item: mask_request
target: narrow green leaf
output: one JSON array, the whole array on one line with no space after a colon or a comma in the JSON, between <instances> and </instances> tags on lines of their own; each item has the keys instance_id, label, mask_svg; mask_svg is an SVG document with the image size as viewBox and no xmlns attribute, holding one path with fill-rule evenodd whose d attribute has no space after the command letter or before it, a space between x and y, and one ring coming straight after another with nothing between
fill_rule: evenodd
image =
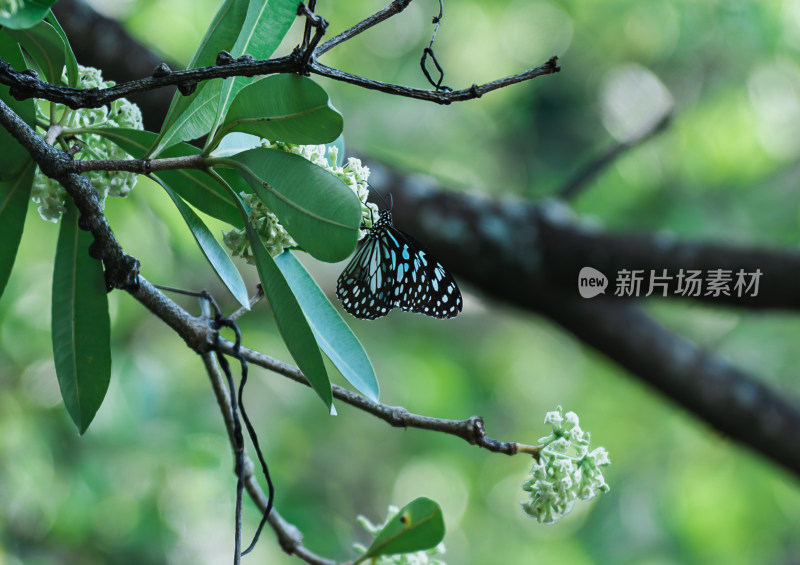
<instances>
[{"instance_id":1,"label":"narrow green leaf","mask_svg":"<svg viewBox=\"0 0 800 565\"><path fill-rule=\"evenodd\" d=\"M395 515L378 534L366 553L361 557L360 561L376 556L415 552L433 548L443 540L445 533L445 527L440 506L434 501L425 497L420 497L408 504Z\"/></svg>"},{"instance_id":2,"label":"narrow green leaf","mask_svg":"<svg viewBox=\"0 0 800 565\"><path fill-rule=\"evenodd\" d=\"M274 141L282 141L295 144L322 144L334 141L342 133L343 121L342 116L332 107L327 93L311 79L293 74L280 74L266 77L242 88L232 103L217 134L218 141L229 131L248 133Z\"/></svg>"},{"instance_id":3,"label":"narrow green leaf","mask_svg":"<svg viewBox=\"0 0 800 565\"><path fill-rule=\"evenodd\" d=\"M54 267L52 306L52 339L56 372L63 400L68 411L81 434L85 432L103 401L109 385L111 365L110 340L110 324L105 283L101 261L89 257L88 250L93 240L91 233L78 229L78 210L69 200L67 210L62 216Z\"/></svg>"},{"instance_id":4,"label":"narrow green leaf","mask_svg":"<svg viewBox=\"0 0 800 565\"><path fill-rule=\"evenodd\" d=\"M68 86L74 87L78 84L79 74L78 64L66 34L60 25L55 16L51 11L47 16L46 20L52 25L61 38L65 46L65 62L68 80Z\"/></svg>"},{"instance_id":5,"label":"narrow green leaf","mask_svg":"<svg viewBox=\"0 0 800 565\"><path fill-rule=\"evenodd\" d=\"M17 178L0 183L0 243L0 297L2 295L14 264L16 255L23 232L25 219L30 196L35 167L33 161L29 159L26 166Z\"/></svg>"},{"instance_id":6,"label":"narrow green leaf","mask_svg":"<svg viewBox=\"0 0 800 565\"><path fill-rule=\"evenodd\" d=\"M0 16L0 26L10 29L26 29L34 26L46 16L50 8L58 0L26 0L18 9L14 14L8 14Z\"/></svg>"},{"instance_id":7,"label":"narrow green leaf","mask_svg":"<svg viewBox=\"0 0 800 565\"><path fill-rule=\"evenodd\" d=\"M278 46L296 17L297 0L235 0L224 4L206 35L207 39L198 51L189 68L213 64L218 51L225 49L235 58L248 53L256 59L268 59ZM252 81L252 77L236 77L222 81L214 80L202 85L191 97L180 97L177 93L163 126L159 141L152 154L157 155L172 144L197 138L209 132L224 114L236 93L244 86Z\"/></svg>"},{"instance_id":8,"label":"narrow green leaf","mask_svg":"<svg viewBox=\"0 0 800 565\"><path fill-rule=\"evenodd\" d=\"M269 302L282 337L290 353L309 382L312 388L319 396L330 410L332 409L332 394L330 381L320 351L308 322L298 301L283 274L261 241L256 231L247 219L247 207L237 196L237 204L244 221L264 293Z\"/></svg>"},{"instance_id":9,"label":"narrow green leaf","mask_svg":"<svg viewBox=\"0 0 800 565\"><path fill-rule=\"evenodd\" d=\"M0 128L0 145L3 149L0 153L0 181L17 179L24 168L29 164L31 159L29 154L5 128ZM23 71L27 68L19 44L4 29L0 34L0 57L18 71ZM0 84L0 98L19 116L29 125L33 125L35 121L35 103L33 99L20 101L11 96L8 87Z\"/></svg>"},{"instance_id":10,"label":"narrow green leaf","mask_svg":"<svg viewBox=\"0 0 800 565\"><path fill-rule=\"evenodd\" d=\"M242 306L249 310L249 298L246 286L234 264L226 252L207 227L192 209L160 179L156 179L173 201L190 229L199 247L219 277L231 293Z\"/></svg>"},{"instance_id":11,"label":"narrow green leaf","mask_svg":"<svg viewBox=\"0 0 800 565\"><path fill-rule=\"evenodd\" d=\"M247 54L258 60L268 59L278 46L290 28L297 15L298 0L250 0L246 17L231 52L235 58ZM223 81L213 129L219 124L239 91L245 86L253 81L253 77L233 77Z\"/></svg>"},{"instance_id":12,"label":"narrow green leaf","mask_svg":"<svg viewBox=\"0 0 800 565\"><path fill-rule=\"evenodd\" d=\"M154 156L159 154L164 148L174 143L199 137L191 131L180 136L182 125L176 125L177 121L182 121L191 127L201 131L201 135L209 130L216 114L216 103L221 81L209 81L198 86L197 90L190 96L184 96L176 92L157 138L159 142L149 153ZM231 51L247 14L249 2L245 0L226 0L219 9L187 68L192 69L215 64L217 54L222 50ZM211 100L215 103L210 106L212 112L208 121L203 129L201 117L186 119L185 114L197 114L197 109L189 107L207 104Z\"/></svg>"},{"instance_id":13,"label":"narrow green leaf","mask_svg":"<svg viewBox=\"0 0 800 565\"><path fill-rule=\"evenodd\" d=\"M202 212L239 228L244 227L238 211L229 194L204 172L200 170L181 169L176 170L161 171L153 175L169 185L174 192ZM156 134L146 131L123 128L95 128L87 131L104 137L112 141L134 158L143 158L148 148L156 138ZM224 170L219 172L237 193L253 191L236 171ZM195 155L201 152L198 148L185 143L179 143L167 149L160 157L175 157Z\"/></svg>"},{"instance_id":14,"label":"narrow green leaf","mask_svg":"<svg viewBox=\"0 0 800 565\"><path fill-rule=\"evenodd\" d=\"M197 91L188 97L182 97L178 100L189 100L186 104L180 104L183 108L171 120L168 126L162 126L162 133L159 141L150 153L150 157L162 156L165 149L177 143L198 138L209 132L216 117L220 91L223 82L218 79L213 79L198 86Z\"/></svg>"},{"instance_id":15,"label":"narrow green leaf","mask_svg":"<svg viewBox=\"0 0 800 565\"><path fill-rule=\"evenodd\" d=\"M334 262L347 258L356 246L361 220L361 204L357 196L336 176L296 154L274 149L256 148L238 154L226 159L219 159L217 163L235 167L269 208L273 211L288 232L302 248L316 258L323 261ZM232 165L231 161L241 165Z\"/></svg>"},{"instance_id":16,"label":"narrow green leaf","mask_svg":"<svg viewBox=\"0 0 800 565\"><path fill-rule=\"evenodd\" d=\"M379 396L379 388L374 369L362 345L305 268L290 251L286 251L274 259L289 284L305 315L320 347L341 373L357 390L373 401L378 402Z\"/></svg>"},{"instance_id":17,"label":"narrow green leaf","mask_svg":"<svg viewBox=\"0 0 800 565\"><path fill-rule=\"evenodd\" d=\"M36 65L46 81L60 85L66 60L65 56L66 46L58 32L51 24L45 21L41 21L33 27L20 30L7 30L8 34L18 42Z\"/></svg>"}]
</instances>

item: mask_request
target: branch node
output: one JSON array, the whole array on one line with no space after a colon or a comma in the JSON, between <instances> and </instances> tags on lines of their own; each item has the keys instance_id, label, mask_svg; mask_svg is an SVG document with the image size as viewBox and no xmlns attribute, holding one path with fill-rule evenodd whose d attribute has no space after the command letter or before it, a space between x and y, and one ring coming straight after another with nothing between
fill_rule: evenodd
<instances>
[{"instance_id":1,"label":"branch node","mask_svg":"<svg viewBox=\"0 0 800 565\"><path fill-rule=\"evenodd\" d=\"M89 256L94 259L98 260L102 260L103 256L103 247L95 239L90 245L88 251Z\"/></svg>"},{"instance_id":2,"label":"branch node","mask_svg":"<svg viewBox=\"0 0 800 565\"><path fill-rule=\"evenodd\" d=\"M93 224L91 217L87 215L81 214L78 220L78 226L80 230L87 231L91 231Z\"/></svg>"},{"instance_id":3,"label":"branch node","mask_svg":"<svg viewBox=\"0 0 800 565\"><path fill-rule=\"evenodd\" d=\"M244 54L236 59L237 64L238 63L251 63L255 61L255 59L252 55L248 54Z\"/></svg>"},{"instance_id":4,"label":"branch node","mask_svg":"<svg viewBox=\"0 0 800 565\"><path fill-rule=\"evenodd\" d=\"M67 153L70 157L74 157L82 148L82 146L80 143L76 143L71 146L67 152Z\"/></svg>"},{"instance_id":5,"label":"branch node","mask_svg":"<svg viewBox=\"0 0 800 565\"><path fill-rule=\"evenodd\" d=\"M485 423L482 417L478 416L474 416L468 419L469 425L469 437L466 438L470 444L474 445L482 439L486 437Z\"/></svg>"},{"instance_id":6,"label":"branch node","mask_svg":"<svg viewBox=\"0 0 800 565\"><path fill-rule=\"evenodd\" d=\"M170 68L166 63L162 62L153 70L152 75L153 78L161 78L170 75L172 72Z\"/></svg>"},{"instance_id":7,"label":"branch node","mask_svg":"<svg viewBox=\"0 0 800 565\"><path fill-rule=\"evenodd\" d=\"M229 52L225 50L221 50L217 55L216 60L216 65L219 66L229 65L235 63L236 59Z\"/></svg>"},{"instance_id":8,"label":"branch node","mask_svg":"<svg viewBox=\"0 0 800 565\"><path fill-rule=\"evenodd\" d=\"M178 89L182 96L189 96L193 94L197 87L197 82L186 82L178 84Z\"/></svg>"},{"instance_id":9,"label":"branch node","mask_svg":"<svg viewBox=\"0 0 800 565\"><path fill-rule=\"evenodd\" d=\"M139 289L139 261L133 257L125 255L117 262L105 261L106 269L105 274L107 290L118 289L134 292Z\"/></svg>"}]
</instances>

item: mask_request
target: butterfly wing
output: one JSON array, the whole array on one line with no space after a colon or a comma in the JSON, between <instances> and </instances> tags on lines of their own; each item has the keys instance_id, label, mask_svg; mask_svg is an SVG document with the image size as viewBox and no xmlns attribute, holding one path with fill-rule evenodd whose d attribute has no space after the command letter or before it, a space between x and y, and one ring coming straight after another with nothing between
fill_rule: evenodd
<instances>
[{"instance_id":1,"label":"butterfly wing","mask_svg":"<svg viewBox=\"0 0 800 565\"><path fill-rule=\"evenodd\" d=\"M340 299L345 310L357 318L372 320L386 315L394 306L391 299L395 281L393 274L395 266L392 261L393 254L387 242L385 228L369 232L364 244L347 266L338 279L336 295Z\"/></svg>"},{"instance_id":2,"label":"butterfly wing","mask_svg":"<svg viewBox=\"0 0 800 565\"><path fill-rule=\"evenodd\" d=\"M394 272L396 281L393 291L392 305L404 311L410 311L438 318L452 318L462 311L463 301L459 288L454 278L436 258L411 236L391 226L388 231L398 243L399 254Z\"/></svg>"}]
</instances>

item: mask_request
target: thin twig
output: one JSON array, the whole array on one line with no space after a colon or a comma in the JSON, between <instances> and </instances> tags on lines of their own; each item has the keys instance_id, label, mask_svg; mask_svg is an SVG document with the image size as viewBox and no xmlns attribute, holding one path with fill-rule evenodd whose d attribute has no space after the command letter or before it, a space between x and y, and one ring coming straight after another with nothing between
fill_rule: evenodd
<instances>
[{"instance_id":1,"label":"thin twig","mask_svg":"<svg viewBox=\"0 0 800 565\"><path fill-rule=\"evenodd\" d=\"M531 80L538 77L559 72L558 58L554 56L544 64L536 68L480 85L474 85L465 89L449 91L420 89L382 82L347 73L321 64L317 61L313 61L310 66L310 71L315 74L368 89L419 100L429 101L444 105L479 98L489 92L515 84Z\"/></svg>"},{"instance_id":2,"label":"thin twig","mask_svg":"<svg viewBox=\"0 0 800 565\"><path fill-rule=\"evenodd\" d=\"M336 561L331 561L316 555L305 548L302 544L302 535L295 526L285 521L274 507L269 514L268 521L276 535L283 550L290 554L296 555L308 563L315 565L336 565ZM233 416L231 412L231 400L226 381L216 361L213 353L209 351L201 355L214 393L221 411L226 430L232 445L234 445L235 427ZM264 513L269 505L269 499L261 488L254 472L254 464L247 454L244 454L244 486L251 498Z\"/></svg>"},{"instance_id":3,"label":"thin twig","mask_svg":"<svg viewBox=\"0 0 800 565\"><path fill-rule=\"evenodd\" d=\"M442 419L412 413L403 407L387 405L372 401L364 396L334 384L332 384L333 397L373 415L395 427L423 429L445 433L461 438L471 444L494 452L513 455L521 451L531 454L535 447L515 442L506 442L490 438L486 434L484 422L481 417L475 416L462 420ZM256 351L241 346L240 353L248 362L289 378L299 383L310 386L309 382L299 369ZM227 354L233 353L233 343L221 339L220 349Z\"/></svg>"},{"instance_id":4,"label":"thin twig","mask_svg":"<svg viewBox=\"0 0 800 565\"><path fill-rule=\"evenodd\" d=\"M613 145L580 168L566 181L556 193L557 197L563 200L572 200L583 191L595 177L627 151L640 145L665 129L672 117L672 111L668 111L650 128L636 136Z\"/></svg>"},{"instance_id":5,"label":"thin twig","mask_svg":"<svg viewBox=\"0 0 800 565\"><path fill-rule=\"evenodd\" d=\"M249 308L241 307L229 316L229 320L235 320L246 313L252 310L252 308L262 300L264 299L264 293L261 284L257 284L257 293L251 297L249 301Z\"/></svg>"},{"instance_id":6,"label":"thin twig","mask_svg":"<svg viewBox=\"0 0 800 565\"><path fill-rule=\"evenodd\" d=\"M394 0L390 5L356 24L318 47L314 53L314 57L318 57L340 44L349 40L361 33L403 11L409 5L412 0Z\"/></svg>"},{"instance_id":7,"label":"thin twig","mask_svg":"<svg viewBox=\"0 0 800 565\"><path fill-rule=\"evenodd\" d=\"M204 169L211 163L207 157L198 154L186 156L169 158L145 159L107 160L103 159L91 160L73 160L66 166L70 172L80 174L91 171L126 171L146 175L158 171L184 169Z\"/></svg>"}]
</instances>

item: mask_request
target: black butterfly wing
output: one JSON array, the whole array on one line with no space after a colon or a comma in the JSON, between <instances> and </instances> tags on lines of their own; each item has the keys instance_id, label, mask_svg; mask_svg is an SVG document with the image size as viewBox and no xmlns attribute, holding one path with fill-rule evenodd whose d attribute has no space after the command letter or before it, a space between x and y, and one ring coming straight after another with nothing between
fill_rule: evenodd
<instances>
[{"instance_id":1,"label":"black butterfly wing","mask_svg":"<svg viewBox=\"0 0 800 565\"><path fill-rule=\"evenodd\" d=\"M336 296L340 299L345 310L357 318L372 320L386 315L394 306L391 298L395 281L394 275L395 265L391 263L392 254L385 235L385 229L370 231L362 246L338 278Z\"/></svg>"},{"instance_id":2,"label":"black butterfly wing","mask_svg":"<svg viewBox=\"0 0 800 565\"><path fill-rule=\"evenodd\" d=\"M462 311L463 301L459 288L454 278L436 258L411 236L393 227L388 227L388 231L398 243L399 250L395 272L396 283L393 292L393 307L438 318L452 318Z\"/></svg>"}]
</instances>

